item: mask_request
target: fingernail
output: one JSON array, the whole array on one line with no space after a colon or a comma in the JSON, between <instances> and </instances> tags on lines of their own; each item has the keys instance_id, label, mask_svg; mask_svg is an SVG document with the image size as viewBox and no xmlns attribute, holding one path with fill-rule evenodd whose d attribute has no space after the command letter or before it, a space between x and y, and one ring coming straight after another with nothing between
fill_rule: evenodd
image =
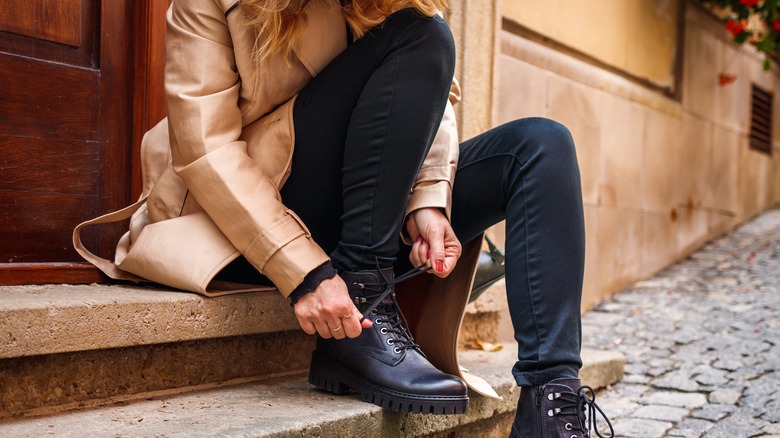
<instances>
[{"instance_id":1,"label":"fingernail","mask_svg":"<svg viewBox=\"0 0 780 438\"><path fill-rule=\"evenodd\" d=\"M428 251L427 254L427 258L430 258L430 251Z\"/></svg>"},{"instance_id":2,"label":"fingernail","mask_svg":"<svg viewBox=\"0 0 780 438\"><path fill-rule=\"evenodd\" d=\"M417 237L416 242L416 243L420 243L422 240L422 239L421 235Z\"/></svg>"},{"instance_id":3,"label":"fingernail","mask_svg":"<svg viewBox=\"0 0 780 438\"><path fill-rule=\"evenodd\" d=\"M442 272L443 270L443 261L436 261L436 268L437 272Z\"/></svg>"}]
</instances>

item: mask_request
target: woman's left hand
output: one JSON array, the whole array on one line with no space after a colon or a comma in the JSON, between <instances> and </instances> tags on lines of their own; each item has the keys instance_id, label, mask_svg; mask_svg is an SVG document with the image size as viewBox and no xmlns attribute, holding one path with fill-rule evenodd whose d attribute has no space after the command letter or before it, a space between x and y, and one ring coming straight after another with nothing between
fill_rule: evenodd
<instances>
[{"instance_id":1,"label":"woman's left hand","mask_svg":"<svg viewBox=\"0 0 780 438\"><path fill-rule=\"evenodd\" d=\"M415 266L426 264L431 267L434 274L443 278L447 276L455 268L457 261L461 254L461 245L445 215L437 208L424 208L415 211L410 214L406 224L408 233L415 241L409 256L411 263Z\"/></svg>"}]
</instances>

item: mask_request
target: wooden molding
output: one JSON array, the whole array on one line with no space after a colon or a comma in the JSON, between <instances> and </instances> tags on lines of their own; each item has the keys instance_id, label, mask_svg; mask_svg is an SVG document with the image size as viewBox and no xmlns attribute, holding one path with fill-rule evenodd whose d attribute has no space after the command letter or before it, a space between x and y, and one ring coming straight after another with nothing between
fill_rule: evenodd
<instances>
[{"instance_id":1,"label":"wooden molding","mask_svg":"<svg viewBox=\"0 0 780 438\"><path fill-rule=\"evenodd\" d=\"M51 283L86 283L105 282L110 279L96 268L88 263L0 263L0 286L15 285L44 284Z\"/></svg>"}]
</instances>

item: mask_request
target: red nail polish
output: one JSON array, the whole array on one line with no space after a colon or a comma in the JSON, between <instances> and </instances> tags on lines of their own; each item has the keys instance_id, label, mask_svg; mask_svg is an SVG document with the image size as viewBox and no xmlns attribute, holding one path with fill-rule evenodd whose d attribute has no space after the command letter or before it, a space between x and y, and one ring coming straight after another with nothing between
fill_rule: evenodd
<instances>
[{"instance_id":1,"label":"red nail polish","mask_svg":"<svg viewBox=\"0 0 780 438\"><path fill-rule=\"evenodd\" d=\"M428 251L427 254L427 258L430 258L430 251Z\"/></svg>"},{"instance_id":2,"label":"red nail polish","mask_svg":"<svg viewBox=\"0 0 780 438\"><path fill-rule=\"evenodd\" d=\"M443 270L443 261L436 261L436 268L437 272L442 272Z\"/></svg>"}]
</instances>

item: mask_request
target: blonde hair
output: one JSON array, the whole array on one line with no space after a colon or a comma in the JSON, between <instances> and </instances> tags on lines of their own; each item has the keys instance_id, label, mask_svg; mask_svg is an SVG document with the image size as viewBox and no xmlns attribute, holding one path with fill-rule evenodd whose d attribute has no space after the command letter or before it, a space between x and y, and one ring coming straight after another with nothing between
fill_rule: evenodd
<instances>
[{"instance_id":1,"label":"blonde hair","mask_svg":"<svg viewBox=\"0 0 780 438\"><path fill-rule=\"evenodd\" d=\"M310 1L339 1L337 0L241 0L240 5L241 10L257 33L254 56L258 62L276 55L283 55L286 60L290 60L294 49L300 42L305 31L307 18L303 10ZM396 10L407 7L413 7L426 16L431 17L439 10L446 10L448 0L346 0L342 2L342 12L355 37L360 38L370 29L384 21L386 17ZM368 16L378 11L378 19Z\"/></svg>"}]
</instances>

